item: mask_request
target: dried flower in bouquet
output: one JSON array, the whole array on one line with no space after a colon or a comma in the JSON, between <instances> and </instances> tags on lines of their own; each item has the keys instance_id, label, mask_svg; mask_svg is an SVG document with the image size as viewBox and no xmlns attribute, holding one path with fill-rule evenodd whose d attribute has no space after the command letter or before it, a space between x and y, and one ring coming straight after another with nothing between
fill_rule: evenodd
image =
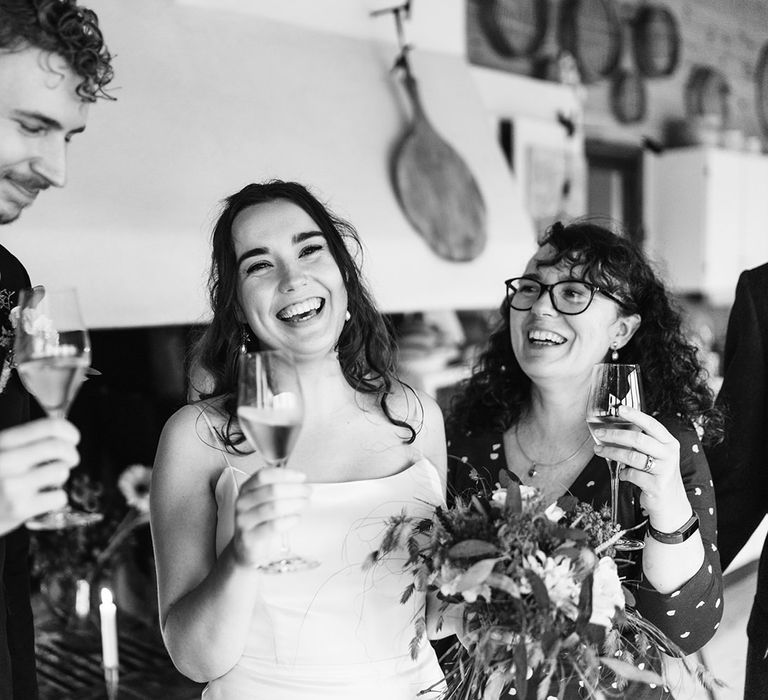
<instances>
[{"instance_id":1,"label":"dried flower in bouquet","mask_svg":"<svg viewBox=\"0 0 768 700\"><path fill-rule=\"evenodd\" d=\"M546 505L537 490L516 484L503 471L501 484L490 494L480 492L468 498L458 498L451 508L437 507L430 518L415 518L402 514L389 520L380 548L368 557L367 567L403 548L408 553L404 565L414 579L404 592L403 601L419 590L435 596L439 602L437 629L452 610L464 610L454 662L447 676L446 700L496 700L513 690L518 697L621 697L631 681L660 687L666 683L660 657L662 653L681 659L686 668L707 683L706 671L692 668L679 647L633 609L634 597L621 583L612 545L623 533L611 524L608 508L599 511L573 497L565 496L555 504ZM427 627L423 618L416 621L411 653L417 654Z\"/></svg>"}]
</instances>

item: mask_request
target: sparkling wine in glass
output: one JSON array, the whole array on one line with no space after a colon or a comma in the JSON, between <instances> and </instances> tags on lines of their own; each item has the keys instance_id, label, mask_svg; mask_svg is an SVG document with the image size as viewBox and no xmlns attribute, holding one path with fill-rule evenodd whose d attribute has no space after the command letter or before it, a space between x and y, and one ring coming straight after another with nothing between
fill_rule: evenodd
<instances>
[{"instance_id":1,"label":"sparkling wine in glass","mask_svg":"<svg viewBox=\"0 0 768 700\"><path fill-rule=\"evenodd\" d=\"M595 431L600 428L621 430L640 431L638 426L619 416L618 412L619 406L629 406L643 411L643 392L639 365L633 364L602 363L594 365L587 403L586 418L590 433L597 444L608 444L596 437ZM623 464L606 458L610 471L611 487L611 520L614 525L621 525L618 521L618 510L619 490L621 482L618 477ZM642 541L625 535L615 543L615 549L622 551L631 551L640 549L645 545Z\"/></svg>"},{"instance_id":2,"label":"sparkling wine in glass","mask_svg":"<svg viewBox=\"0 0 768 700\"><path fill-rule=\"evenodd\" d=\"M75 288L47 289L42 286L20 290L14 348L14 362L22 382L27 390L32 394L49 417L64 418L83 380L90 363L90 340L80 312L77 294ZM29 519L26 523L27 528L35 530L53 530L88 525L103 519L103 514L75 510L67 506Z\"/></svg>"},{"instance_id":3,"label":"sparkling wine in glass","mask_svg":"<svg viewBox=\"0 0 768 700\"><path fill-rule=\"evenodd\" d=\"M253 448L258 451L271 467L285 467L294 446L303 421L304 405L298 374L292 358L287 354L277 351L260 351L244 354L240 360L238 383L238 420L245 436ZM279 558L257 567L267 573L283 573L304 570L318 566L318 562L293 553L288 536L284 533Z\"/></svg>"}]
</instances>

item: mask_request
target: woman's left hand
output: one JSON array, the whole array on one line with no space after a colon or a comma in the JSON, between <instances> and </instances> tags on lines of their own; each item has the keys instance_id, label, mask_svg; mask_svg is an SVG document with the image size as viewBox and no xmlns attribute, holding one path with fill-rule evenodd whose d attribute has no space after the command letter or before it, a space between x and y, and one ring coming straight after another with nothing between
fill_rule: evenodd
<instances>
[{"instance_id":1,"label":"woman's left hand","mask_svg":"<svg viewBox=\"0 0 768 700\"><path fill-rule=\"evenodd\" d=\"M654 528L666 532L674 531L690 517L692 509L685 490L680 470L680 446L678 441L658 420L632 407L620 406L619 415L637 426L641 431L602 428L595 434L604 444L595 447L595 453L606 459L617 461L626 466L620 472L619 479L636 484L641 490L640 503L647 514Z\"/></svg>"}]
</instances>

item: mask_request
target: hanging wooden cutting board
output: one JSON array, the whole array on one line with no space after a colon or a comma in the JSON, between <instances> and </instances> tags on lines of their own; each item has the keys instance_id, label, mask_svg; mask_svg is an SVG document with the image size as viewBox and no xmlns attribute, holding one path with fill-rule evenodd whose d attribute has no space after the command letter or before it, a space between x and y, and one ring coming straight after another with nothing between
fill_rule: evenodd
<instances>
[{"instance_id":1,"label":"hanging wooden cutting board","mask_svg":"<svg viewBox=\"0 0 768 700\"><path fill-rule=\"evenodd\" d=\"M402 81L413 110L411 124L395 150L392 165L393 185L401 207L407 219L435 253L451 261L471 261L482 252L486 243L486 209L481 192L469 168L454 148L441 137L428 120L420 99L416 82L403 55L397 64L402 68Z\"/></svg>"}]
</instances>

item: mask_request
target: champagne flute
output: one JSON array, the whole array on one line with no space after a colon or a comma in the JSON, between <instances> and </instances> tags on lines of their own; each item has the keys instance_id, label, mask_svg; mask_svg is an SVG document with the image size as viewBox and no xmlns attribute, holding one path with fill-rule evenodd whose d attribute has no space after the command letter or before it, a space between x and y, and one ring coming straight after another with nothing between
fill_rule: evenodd
<instances>
[{"instance_id":1,"label":"champagne flute","mask_svg":"<svg viewBox=\"0 0 768 700\"><path fill-rule=\"evenodd\" d=\"M260 351L241 355L238 382L238 405L237 414L241 429L251 446L258 451L270 466L281 468L285 466L294 446L303 421L304 405L298 374L293 359L287 354L277 351ZM283 534L279 558L257 567L268 573L284 573L314 568L319 562L303 557L292 552L287 534Z\"/></svg>"},{"instance_id":2,"label":"champagne flute","mask_svg":"<svg viewBox=\"0 0 768 700\"><path fill-rule=\"evenodd\" d=\"M53 289L49 290L42 286L20 290L14 348L14 363L24 386L35 398L49 417L64 418L83 380L90 363L90 339L81 317L76 290L72 288ZM25 524L29 530L54 530L87 525L101 520L104 514L73 510L69 505L29 519Z\"/></svg>"},{"instance_id":3,"label":"champagne flute","mask_svg":"<svg viewBox=\"0 0 768 700\"><path fill-rule=\"evenodd\" d=\"M639 427L619 415L619 406L629 406L643 411L643 394L640 367L635 364L601 363L593 367L587 404L586 415L587 424L594 440L598 444L612 445L601 440L595 435L595 431L600 428L621 430L640 431ZM618 521L619 473L624 464L606 458L610 472L611 488L611 520L614 525L621 525ZM617 550L628 551L642 549L644 545L643 541L623 535L614 545Z\"/></svg>"}]
</instances>

